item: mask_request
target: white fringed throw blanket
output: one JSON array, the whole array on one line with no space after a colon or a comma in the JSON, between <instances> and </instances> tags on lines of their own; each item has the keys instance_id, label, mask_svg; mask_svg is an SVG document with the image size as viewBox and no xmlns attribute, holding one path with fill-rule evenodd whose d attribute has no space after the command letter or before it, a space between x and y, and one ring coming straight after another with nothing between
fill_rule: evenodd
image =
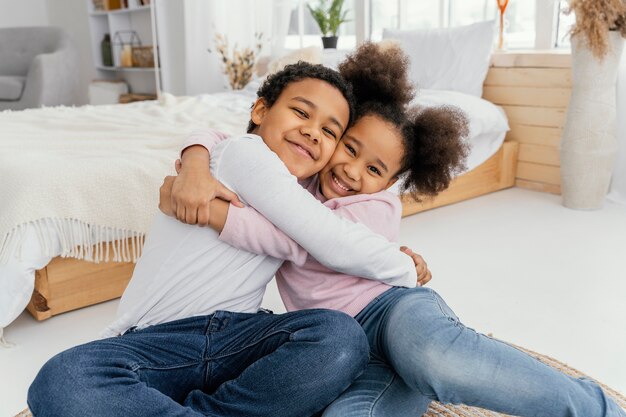
<instances>
[{"instance_id":1,"label":"white fringed throw blanket","mask_svg":"<svg viewBox=\"0 0 626 417\"><path fill-rule=\"evenodd\" d=\"M225 93L207 96L178 98L167 94L158 101L109 106L59 107L0 113L0 264L19 251L26 225L35 226L40 243L49 256L66 256L90 260L134 261L140 254L141 240L148 229L158 205L158 190L164 176L174 174L173 166L183 137L195 130L210 127L232 134L244 133L253 97L243 94ZM95 243L112 240L120 242L110 254L102 250L105 245L98 245L92 250ZM46 250L53 247L51 239L61 239L62 253L53 253ZM131 238L131 244L123 243Z\"/></svg>"}]
</instances>

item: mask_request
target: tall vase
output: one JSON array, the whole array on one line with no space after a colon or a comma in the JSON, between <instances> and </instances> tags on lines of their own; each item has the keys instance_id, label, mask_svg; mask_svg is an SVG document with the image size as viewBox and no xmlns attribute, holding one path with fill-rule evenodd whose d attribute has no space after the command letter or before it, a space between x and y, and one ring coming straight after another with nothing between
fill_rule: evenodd
<instances>
[{"instance_id":1,"label":"tall vase","mask_svg":"<svg viewBox=\"0 0 626 417\"><path fill-rule=\"evenodd\" d=\"M584 42L576 36L572 37L572 91L567 113L560 150L561 166L561 187L563 203L566 207L577 209L598 209L602 207L610 182L617 149L616 128L616 86L617 72L624 41L618 32L609 32L609 51L603 59L596 58Z\"/></svg>"}]
</instances>

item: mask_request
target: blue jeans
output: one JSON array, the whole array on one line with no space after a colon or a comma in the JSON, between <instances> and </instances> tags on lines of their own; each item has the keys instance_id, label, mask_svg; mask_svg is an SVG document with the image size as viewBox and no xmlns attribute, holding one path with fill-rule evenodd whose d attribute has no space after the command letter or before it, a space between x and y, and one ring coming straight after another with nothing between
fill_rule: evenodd
<instances>
[{"instance_id":1,"label":"blue jeans","mask_svg":"<svg viewBox=\"0 0 626 417\"><path fill-rule=\"evenodd\" d=\"M392 288L373 301L355 317L364 328L371 347L369 366L347 390L325 410L323 417L371 417L418 416L425 413L431 401L474 406L517 416L574 417L625 416L623 412L593 381L570 377L540 362L514 347L481 334L464 326L436 292L426 288Z\"/></svg>"},{"instance_id":2,"label":"blue jeans","mask_svg":"<svg viewBox=\"0 0 626 417\"><path fill-rule=\"evenodd\" d=\"M354 319L342 313L328 310L307 310L277 315L262 312L250 314L219 311L211 315L189 318L128 332L121 336L95 341L70 349L55 356L43 366L28 392L28 404L35 417L112 416L305 416L320 411L348 387L367 365L369 347L362 329Z\"/></svg>"}]
</instances>

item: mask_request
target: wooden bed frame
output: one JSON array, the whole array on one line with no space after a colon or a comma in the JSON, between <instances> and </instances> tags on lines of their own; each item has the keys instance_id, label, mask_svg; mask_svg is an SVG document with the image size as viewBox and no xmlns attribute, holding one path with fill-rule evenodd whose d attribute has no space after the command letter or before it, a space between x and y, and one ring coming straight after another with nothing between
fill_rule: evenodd
<instances>
[{"instance_id":1,"label":"wooden bed frame","mask_svg":"<svg viewBox=\"0 0 626 417\"><path fill-rule=\"evenodd\" d=\"M513 52L495 53L484 84L483 97L501 106L507 115L511 128L503 145L498 152L478 167L454 180L449 188L434 199L419 204L409 198L403 198L403 216L475 197L514 186L540 191L560 194L559 144L571 89L571 60L569 52L517 51ZM38 321L61 313L119 297L123 292L132 274L134 263L104 263L96 264L70 258L55 258L44 268L36 272L35 291L27 308Z\"/></svg>"}]
</instances>

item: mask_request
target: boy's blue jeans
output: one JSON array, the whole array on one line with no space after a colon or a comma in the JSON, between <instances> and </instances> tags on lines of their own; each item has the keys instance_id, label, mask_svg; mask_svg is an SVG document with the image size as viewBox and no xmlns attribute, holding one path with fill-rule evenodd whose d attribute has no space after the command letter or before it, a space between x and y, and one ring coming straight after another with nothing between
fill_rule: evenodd
<instances>
[{"instance_id":1,"label":"boy's blue jeans","mask_svg":"<svg viewBox=\"0 0 626 417\"><path fill-rule=\"evenodd\" d=\"M347 390L325 410L323 417L391 417L419 416L425 413L430 402L436 400L443 403L466 404L516 416L575 417L626 416L624 412L591 380L572 378L544 364L515 348L466 328L436 292L420 287L414 289L396 288L390 289L368 305L356 318L362 325L371 345L370 362L367 368Z\"/></svg>"},{"instance_id":2,"label":"boy's blue jeans","mask_svg":"<svg viewBox=\"0 0 626 417\"><path fill-rule=\"evenodd\" d=\"M354 319L342 313L328 310L307 310L277 315L262 312L251 314L219 311L209 316L194 317L128 332L122 336L95 341L70 349L55 356L43 366L28 392L28 404L35 417L114 416L307 416L321 410L346 389L367 365L369 347L362 329Z\"/></svg>"}]
</instances>

